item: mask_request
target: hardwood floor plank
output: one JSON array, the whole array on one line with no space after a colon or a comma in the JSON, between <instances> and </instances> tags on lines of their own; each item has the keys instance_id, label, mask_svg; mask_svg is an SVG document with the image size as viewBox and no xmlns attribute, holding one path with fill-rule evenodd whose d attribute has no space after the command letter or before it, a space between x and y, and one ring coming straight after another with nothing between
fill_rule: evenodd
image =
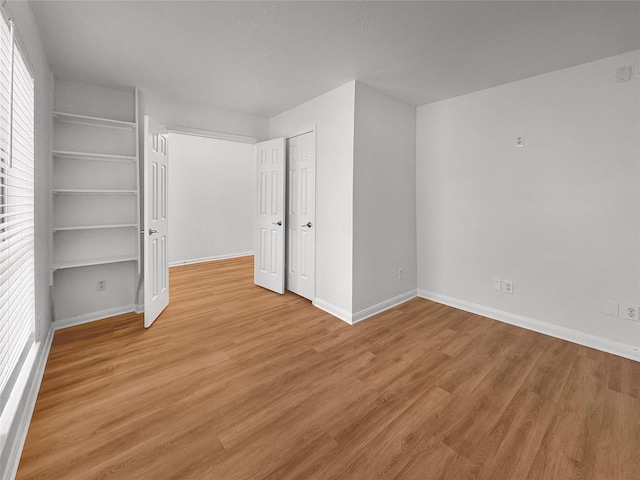
<instances>
[{"instance_id":1,"label":"hardwood floor plank","mask_svg":"<svg viewBox=\"0 0 640 480\"><path fill-rule=\"evenodd\" d=\"M293 294L278 295L253 285L253 258L247 257L171 268L171 304L151 328L144 330L141 316L130 314L56 331L20 465L17 479L107 479L306 480L313 479L493 480L640 479L640 364L417 298L351 327Z\"/></svg>"},{"instance_id":2,"label":"hardwood floor plank","mask_svg":"<svg viewBox=\"0 0 640 480\"><path fill-rule=\"evenodd\" d=\"M593 453L595 457L595 462L589 478L594 479L611 480L621 478L640 478L640 464L638 460L638 450L640 446L640 402L635 398L610 390L606 395L602 420L602 428L597 449ZM619 442L623 438L628 440L625 442Z\"/></svg>"},{"instance_id":3,"label":"hardwood floor plank","mask_svg":"<svg viewBox=\"0 0 640 480\"><path fill-rule=\"evenodd\" d=\"M607 370L604 365L586 357L580 356L575 359L561 395L561 400L556 408L527 478L531 479L548 478L568 479L573 478L591 478L602 426L607 380Z\"/></svg>"}]
</instances>

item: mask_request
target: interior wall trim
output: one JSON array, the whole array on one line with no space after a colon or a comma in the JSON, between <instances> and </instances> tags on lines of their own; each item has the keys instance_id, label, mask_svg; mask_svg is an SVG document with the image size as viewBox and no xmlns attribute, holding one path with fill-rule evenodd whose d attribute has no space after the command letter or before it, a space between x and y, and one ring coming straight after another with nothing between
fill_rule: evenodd
<instances>
[{"instance_id":1,"label":"interior wall trim","mask_svg":"<svg viewBox=\"0 0 640 480\"><path fill-rule=\"evenodd\" d=\"M203 137L221 140L233 141L242 143L255 144L261 141L261 139L254 137L218 132L175 125L166 125L167 130L171 133Z\"/></svg>"},{"instance_id":2,"label":"interior wall trim","mask_svg":"<svg viewBox=\"0 0 640 480\"><path fill-rule=\"evenodd\" d=\"M551 324L546 322L488 307L452 297L425 290L418 289L418 296L426 299L489 318L567 341L640 362L640 348L618 342L571 329Z\"/></svg>"},{"instance_id":3,"label":"interior wall trim","mask_svg":"<svg viewBox=\"0 0 640 480\"><path fill-rule=\"evenodd\" d=\"M349 324L353 324L352 321L352 314L330 303L316 297L313 301L312 304L316 307Z\"/></svg>"},{"instance_id":4,"label":"interior wall trim","mask_svg":"<svg viewBox=\"0 0 640 480\"><path fill-rule=\"evenodd\" d=\"M248 252L243 252L221 255L205 257L180 261L169 262L169 267L172 267L185 265L201 263L220 260L249 256L253 256L255 252L252 251Z\"/></svg>"},{"instance_id":5,"label":"interior wall trim","mask_svg":"<svg viewBox=\"0 0 640 480\"><path fill-rule=\"evenodd\" d=\"M0 480L13 480L16 476L22 452L35 406L54 335L54 328L51 324L45 338L42 342L34 343L35 358L31 363L31 367L22 396L19 401L17 412L11 423L16 428L10 428L4 446L0 452L0 464L4 468L0 468Z\"/></svg>"},{"instance_id":6,"label":"interior wall trim","mask_svg":"<svg viewBox=\"0 0 640 480\"><path fill-rule=\"evenodd\" d=\"M136 304L129 304L94 312L89 313L74 317L63 319L56 319L53 323L54 330L57 330L95 321L127 313L136 312Z\"/></svg>"},{"instance_id":7,"label":"interior wall trim","mask_svg":"<svg viewBox=\"0 0 640 480\"><path fill-rule=\"evenodd\" d=\"M352 316L352 324L354 324L392 308L397 306L410 300L417 296L417 290L414 289L401 294L355 313Z\"/></svg>"},{"instance_id":8,"label":"interior wall trim","mask_svg":"<svg viewBox=\"0 0 640 480\"><path fill-rule=\"evenodd\" d=\"M350 313L332 304L321 299L316 298L313 302L314 306L338 318L351 325L353 325L361 321L390 309L416 297L418 291L414 289L384 301L355 313Z\"/></svg>"}]
</instances>

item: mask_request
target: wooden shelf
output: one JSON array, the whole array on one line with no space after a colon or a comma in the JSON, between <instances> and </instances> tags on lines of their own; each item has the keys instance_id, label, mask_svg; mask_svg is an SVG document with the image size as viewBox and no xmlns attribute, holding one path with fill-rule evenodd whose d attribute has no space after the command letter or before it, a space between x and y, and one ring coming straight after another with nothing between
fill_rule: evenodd
<instances>
[{"instance_id":1,"label":"wooden shelf","mask_svg":"<svg viewBox=\"0 0 640 480\"><path fill-rule=\"evenodd\" d=\"M54 189L51 191L55 194L68 194L91 195L133 195L137 194L137 190L130 190L108 189Z\"/></svg>"},{"instance_id":2,"label":"wooden shelf","mask_svg":"<svg viewBox=\"0 0 640 480\"><path fill-rule=\"evenodd\" d=\"M119 308L137 301L141 271L140 250L140 193L138 143L138 93L136 89L111 89L56 80L56 101L51 118L53 125L52 151L50 156L52 203L50 284L55 315L70 318L95 317L107 305ZM96 290L95 286L101 279L118 286L105 292Z\"/></svg>"},{"instance_id":3,"label":"wooden shelf","mask_svg":"<svg viewBox=\"0 0 640 480\"><path fill-rule=\"evenodd\" d=\"M53 232L60 231L73 231L82 230L105 229L128 228L137 228L137 224L132 223L130 224L124 224L102 225L95 225L77 226L57 227L53 227Z\"/></svg>"},{"instance_id":4,"label":"wooden shelf","mask_svg":"<svg viewBox=\"0 0 640 480\"><path fill-rule=\"evenodd\" d=\"M83 115L54 111L53 114L54 119L62 122L83 124L84 125L99 127L115 128L119 129L132 130L136 128L136 122L131 122Z\"/></svg>"},{"instance_id":5,"label":"wooden shelf","mask_svg":"<svg viewBox=\"0 0 640 480\"><path fill-rule=\"evenodd\" d=\"M62 159L79 160L97 161L121 163L133 163L138 159L134 156L130 156L107 154L90 153L84 152L60 151L53 151L52 154L54 158Z\"/></svg>"},{"instance_id":6,"label":"wooden shelf","mask_svg":"<svg viewBox=\"0 0 640 480\"><path fill-rule=\"evenodd\" d=\"M127 256L108 257L80 260L73 260L54 263L53 268L55 270L59 270L71 268L76 268L80 267L101 265L133 261L137 261L138 259L137 255L125 255Z\"/></svg>"}]
</instances>

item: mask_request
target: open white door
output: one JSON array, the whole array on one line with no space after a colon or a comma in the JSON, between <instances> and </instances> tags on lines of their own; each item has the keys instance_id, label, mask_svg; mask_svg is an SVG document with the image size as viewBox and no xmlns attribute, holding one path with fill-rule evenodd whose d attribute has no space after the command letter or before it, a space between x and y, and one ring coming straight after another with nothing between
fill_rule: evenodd
<instances>
[{"instance_id":1,"label":"open white door","mask_svg":"<svg viewBox=\"0 0 640 480\"><path fill-rule=\"evenodd\" d=\"M144 238L144 327L149 327L163 311L169 303L168 241L168 134L167 130L145 114L144 121Z\"/></svg>"},{"instance_id":2,"label":"open white door","mask_svg":"<svg viewBox=\"0 0 640 480\"><path fill-rule=\"evenodd\" d=\"M286 281L287 289L301 296L313 301L315 297L315 131L303 134L287 139L287 207L287 266Z\"/></svg>"},{"instance_id":3,"label":"open white door","mask_svg":"<svg viewBox=\"0 0 640 480\"><path fill-rule=\"evenodd\" d=\"M284 267L285 260L284 249L285 215L284 211L285 199L285 142L284 137L258 143L256 148L257 166L257 211L254 268L254 280L255 284L282 294L285 286Z\"/></svg>"}]
</instances>

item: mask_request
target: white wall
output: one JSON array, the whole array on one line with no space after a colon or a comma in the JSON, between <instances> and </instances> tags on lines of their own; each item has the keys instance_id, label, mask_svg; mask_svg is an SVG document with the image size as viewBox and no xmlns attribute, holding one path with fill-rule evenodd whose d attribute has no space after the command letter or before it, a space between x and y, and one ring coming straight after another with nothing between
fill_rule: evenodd
<instances>
[{"instance_id":1,"label":"white wall","mask_svg":"<svg viewBox=\"0 0 640 480\"><path fill-rule=\"evenodd\" d=\"M169 142L171 146L169 185L169 260L172 265L229 257L252 253L254 249L255 171L255 145L182 134L169 134Z\"/></svg>"},{"instance_id":2,"label":"white wall","mask_svg":"<svg viewBox=\"0 0 640 480\"><path fill-rule=\"evenodd\" d=\"M616 67L640 63L640 51L635 51L417 108L417 158L418 286L422 294L494 309L496 313L517 320L516 315L604 340L634 346L639 345L639 323L603 316L604 299L640 304L640 91L638 79L623 83L614 83ZM492 292L492 278L514 281L515 295ZM514 148L515 135L525 134L525 148Z\"/></svg>"},{"instance_id":3,"label":"white wall","mask_svg":"<svg viewBox=\"0 0 640 480\"><path fill-rule=\"evenodd\" d=\"M317 129L316 160L317 169L316 176L316 303L338 315L350 315L352 311L353 235L353 180L354 112L355 82L350 82L340 87L271 118L269 122L269 137L274 138L293 135L315 125Z\"/></svg>"},{"instance_id":4,"label":"white wall","mask_svg":"<svg viewBox=\"0 0 640 480\"><path fill-rule=\"evenodd\" d=\"M139 107L140 115L150 115L161 124L194 128L235 135L240 135L264 139L268 136L268 120L265 118L219 109L202 104L172 98L144 89L139 90ZM139 125L143 124L141 117Z\"/></svg>"},{"instance_id":5,"label":"white wall","mask_svg":"<svg viewBox=\"0 0 640 480\"><path fill-rule=\"evenodd\" d=\"M416 213L415 190L416 108L356 81L355 98L354 198L353 229L353 311L355 315L368 308L404 295L415 296L416 284ZM398 268L403 268L403 279L398 279Z\"/></svg>"}]
</instances>

